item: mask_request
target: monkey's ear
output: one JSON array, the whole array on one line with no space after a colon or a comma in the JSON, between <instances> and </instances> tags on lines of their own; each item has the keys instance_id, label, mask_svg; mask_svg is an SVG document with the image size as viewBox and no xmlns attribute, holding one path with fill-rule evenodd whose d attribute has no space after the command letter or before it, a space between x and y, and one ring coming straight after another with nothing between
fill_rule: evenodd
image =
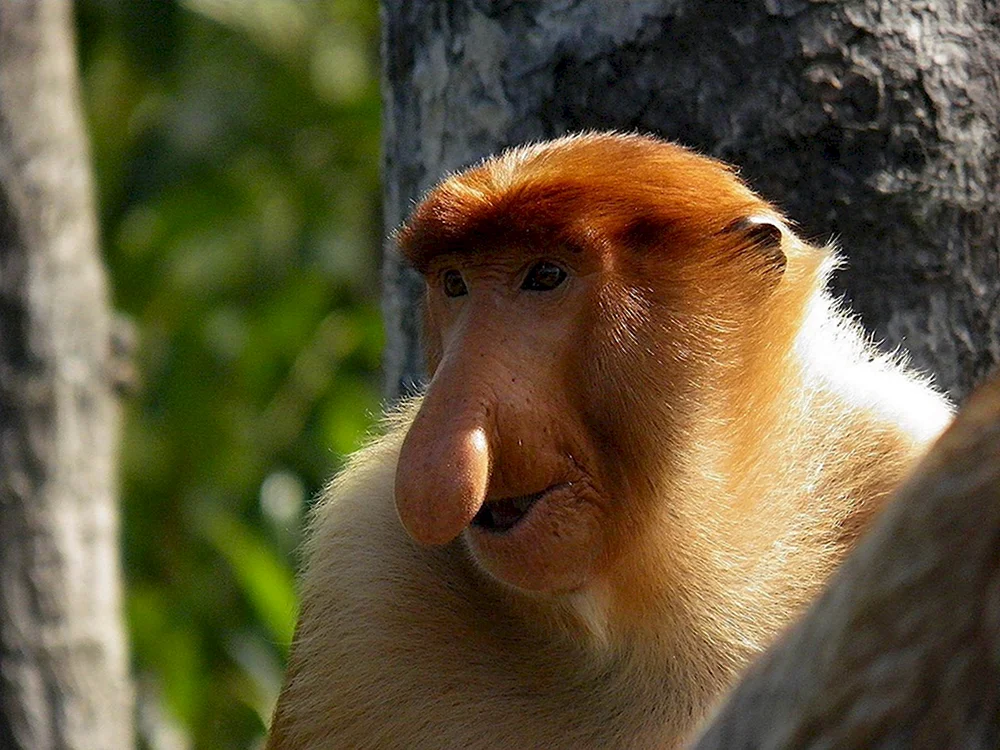
<instances>
[{"instance_id":1,"label":"monkey's ear","mask_svg":"<svg viewBox=\"0 0 1000 750\"><path fill-rule=\"evenodd\" d=\"M723 233L739 235L744 252L754 253L765 262L766 266L779 276L783 273L787 263L787 259L783 247L783 239L787 230L778 218L766 215L754 215L735 220L727 226Z\"/></svg>"}]
</instances>

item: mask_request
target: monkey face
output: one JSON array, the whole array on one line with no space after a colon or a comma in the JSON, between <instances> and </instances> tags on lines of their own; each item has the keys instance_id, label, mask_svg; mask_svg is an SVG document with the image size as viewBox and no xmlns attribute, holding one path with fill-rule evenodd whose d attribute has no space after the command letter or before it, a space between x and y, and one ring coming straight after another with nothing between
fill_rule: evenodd
<instances>
[{"instance_id":1,"label":"monkey face","mask_svg":"<svg viewBox=\"0 0 1000 750\"><path fill-rule=\"evenodd\" d=\"M442 255L427 270L426 338L433 377L418 414L403 443L396 475L396 504L402 523L417 542L446 545L459 537L478 565L498 579L528 590L560 591L577 589L592 576L604 552L605 511L597 455L584 420L587 378L583 376L585 345L581 345L601 274L594 259L583 252L549 248L545 253L527 247L495 248L471 256Z\"/></svg>"}]
</instances>

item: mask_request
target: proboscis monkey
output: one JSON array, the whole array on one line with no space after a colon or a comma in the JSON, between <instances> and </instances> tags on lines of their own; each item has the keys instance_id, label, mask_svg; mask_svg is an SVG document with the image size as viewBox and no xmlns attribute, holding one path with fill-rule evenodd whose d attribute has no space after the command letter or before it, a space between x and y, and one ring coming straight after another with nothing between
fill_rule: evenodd
<instances>
[{"instance_id":1,"label":"proboscis monkey","mask_svg":"<svg viewBox=\"0 0 1000 750\"><path fill-rule=\"evenodd\" d=\"M897 750L996 750L1000 745L1000 378L996 378L974 394L957 418L902 487L868 536L862 541L806 616L747 673L694 750Z\"/></svg>"},{"instance_id":2,"label":"proboscis monkey","mask_svg":"<svg viewBox=\"0 0 1000 750\"><path fill-rule=\"evenodd\" d=\"M386 434L358 453L331 486L311 521L299 624L268 747L272 750L377 749L675 748L744 666L814 595L917 456L950 419L949 403L895 357L875 353L861 330L824 291L835 257L798 239L775 208L750 191L726 166L672 144L641 136L590 133L511 151L443 181L420 203L398 237L403 254L426 278L425 351L432 378L424 396L387 417Z\"/></svg>"}]
</instances>

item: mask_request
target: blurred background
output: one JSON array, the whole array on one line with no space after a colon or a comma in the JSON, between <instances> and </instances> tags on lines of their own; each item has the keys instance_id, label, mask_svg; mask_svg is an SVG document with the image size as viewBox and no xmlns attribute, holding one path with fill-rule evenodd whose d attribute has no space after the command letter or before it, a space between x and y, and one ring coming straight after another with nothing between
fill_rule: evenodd
<instances>
[{"instance_id":1,"label":"blurred background","mask_svg":"<svg viewBox=\"0 0 1000 750\"><path fill-rule=\"evenodd\" d=\"M280 681L296 613L294 574L303 518L316 492L369 429L379 410L381 331L377 264L382 233L379 200L378 6L376 0L77 0L76 5L83 92L97 181L104 250L116 307L138 327L137 386L127 395L122 450L122 530L128 618L143 746L152 750L258 748Z\"/></svg>"}]
</instances>

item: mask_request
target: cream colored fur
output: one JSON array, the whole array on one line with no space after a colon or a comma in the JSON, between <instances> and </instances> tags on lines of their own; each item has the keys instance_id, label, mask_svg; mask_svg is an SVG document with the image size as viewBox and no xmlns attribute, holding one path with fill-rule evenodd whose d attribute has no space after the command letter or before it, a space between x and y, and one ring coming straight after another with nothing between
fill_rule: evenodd
<instances>
[{"instance_id":1,"label":"cream colored fur","mask_svg":"<svg viewBox=\"0 0 1000 750\"><path fill-rule=\"evenodd\" d=\"M530 596L498 583L475 568L460 539L443 548L422 548L408 538L395 515L393 493L396 458L416 401L387 416L385 434L360 451L332 484L313 515L302 587L302 611L287 680L276 712L269 750L374 749L382 750L495 749L675 748L743 667L813 595L910 464L951 418L948 402L894 357L876 354L861 331L823 291L833 261L830 251L809 248L788 234L789 284L807 292L774 305L797 331L789 348L761 353L760 367L778 374L764 378L754 367L731 373L730 393L706 398L703 417L669 476L649 477L660 498L655 513L609 579L562 597Z\"/></svg>"}]
</instances>

